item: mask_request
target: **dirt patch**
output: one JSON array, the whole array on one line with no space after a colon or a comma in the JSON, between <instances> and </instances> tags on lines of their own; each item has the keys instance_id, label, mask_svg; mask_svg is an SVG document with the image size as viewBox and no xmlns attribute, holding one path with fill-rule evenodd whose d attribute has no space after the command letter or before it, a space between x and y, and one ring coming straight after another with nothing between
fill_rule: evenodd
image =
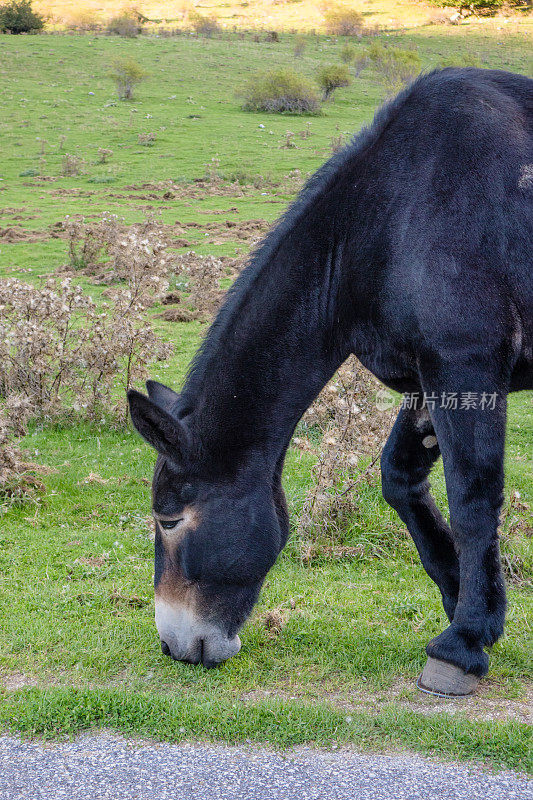
<instances>
[{"instance_id":1,"label":"dirt patch","mask_svg":"<svg viewBox=\"0 0 533 800\"><path fill-rule=\"evenodd\" d=\"M211 215L222 215L230 213L239 213L239 209L234 206L227 209L199 209L199 213Z\"/></svg>"},{"instance_id":2,"label":"dirt patch","mask_svg":"<svg viewBox=\"0 0 533 800\"><path fill-rule=\"evenodd\" d=\"M176 221L174 225L170 227L169 233L175 239L171 242L173 247L187 247L191 245L187 237L193 229L202 234L202 244L210 244L219 245L231 241L240 240L252 246L259 242L266 234L272 225L264 219L238 220L227 219L222 222L208 222L204 223Z\"/></svg>"},{"instance_id":3,"label":"dirt patch","mask_svg":"<svg viewBox=\"0 0 533 800\"><path fill-rule=\"evenodd\" d=\"M195 311L181 307L179 308L170 308L157 315L160 318L168 322L189 322L194 320L203 319L202 315Z\"/></svg>"},{"instance_id":4,"label":"dirt patch","mask_svg":"<svg viewBox=\"0 0 533 800\"><path fill-rule=\"evenodd\" d=\"M37 217L39 213L28 213L25 208L13 207L5 207L0 209L0 217L5 216L10 216L13 221L21 221L33 219Z\"/></svg>"},{"instance_id":5,"label":"dirt patch","mask_svg":"<svg viewBox=\"0 0 533 800\"><path fill-rule=\"evenodd\" d=\"M75 560L75 562L86 566L95 567L101 567L109 561L109 554L104 554L100 556L95 556L81 557Z\"/></svg>"},{"instance_id":6,"label":"dirt patch","mask_svg":"<svg viewBox=\"0 0 533 800\"><path fill-rule=\"evenodd\" d=\"M267 636L272 639L277 638L282 632L288 620L288 612L280 607L281 608L275 608L270 610L265 613L261 620L262 623L267 632Z\"/></svg>"},{"instance_id":7,"label":"dirt patch","mask_svg":"<svg viewBox=\"0 0 533 800\"><path fill-rule=\"evenodd\" d=\"M94 191L89 191L76 187L68 188L62 187L58 187L53 189L48 192L51 196L61 196L84 197L94 197Z\"/></svg>"},{"instance_id":8,"label":"dirt patch","mask_svg":"<svg viewBox=\"0 0 533 800\"><path fill-rule=\"evenodd\" d=\"M0 240L4 243L18 243L22 242L29 243L34 243L49 238L49 233L45 231L28 230L16 225L14 226L9 226L4 228L0 228Z\"/></svg>"},{"instance_id":9,"label":"dirt patch","mask_svg":"<svg viewBox=\"0 0 533 800\"><path fill-rule=\"evenodd\" d=\"M139 609L149 604L149 600L142 598L137 595L130 595L128 596L124 595L115 588L110 595L111 602L117 607L135 608Z\"/></svg>"},{"instance_id":10,"label":"dirt patch","mask_svg":"<svg viewBox=\"0 0 533 800\"><path fill-rule=\"evenodd\" d=\"M529 725L533 724L533 686L527 685L524 698L518 699L507 699L503 697L494 697L495 685L488 680L485 684L481 683L475 695L468 697L445 700L429 695L425 695L415 688L411 690L414 696L402 700L397 697L392 697L403 707L421 714L428 715L439 713L445 713L451 715L460 714L472 720L516 722L524 723Z\"/></svg>"},{"instance_id":11,"label":"dirt patch","mask_svg":"<svg viewBox=\"0 0 533 800\"><path fill-rule=\"evenodd\" d=\"M509 699L503 696L502 687L495 682L489 680L481 683L474 696L446 700L421 693L416 686L416 682L402 679L396 682L386 690L373 693L362 688L343 693L323 693L318 686L316 693L311 689L311 697L307 686L305 692L292 685L290 690L268 690L258 689L239 695L242 701L252 703L274 697L286 700L300 700L308 703L325 702L347 712L377 713L390 704L426 716L441 714L452 716L458 715L473 721L489 721L518 722L531 725L533 721L533 684L526 684L523 697L519 699Z\"/></svg>"},{"instance_id":12,"label":"dirt patch","mask_svg":"<svg viewBox=\"0 0 533 800\"><path fill-rule=\"evenodd\" d=\"M7 691L16 691L23 688L37 686L38 682L36 678L33 677L20 672L14 672L6 675L0 675L0 687Z\"/></svg>"}]
</instances>

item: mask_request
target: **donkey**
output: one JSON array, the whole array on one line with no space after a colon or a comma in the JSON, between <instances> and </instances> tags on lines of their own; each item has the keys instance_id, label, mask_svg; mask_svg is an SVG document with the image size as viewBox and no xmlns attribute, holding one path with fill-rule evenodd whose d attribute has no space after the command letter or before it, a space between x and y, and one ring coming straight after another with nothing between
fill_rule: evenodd
<instances>
[{"instance_id":1,"label":"donkey","mask_svg":"<svg viewBox=\"0 0 533 800\"><path fill-rule=\"evenodd\" d=\"M437 71L422 76L377 113L372 124L320 169L263 242L233 286L192 363L181 394L150 380L147 394L129 391L130 416L137 430L158 453L153 482L156 623L163 652L175 659L211 667L239 652L238 632L256 603L263 581L289 537L289 519L281 481L285 454L297 422L340 364L352 353L386 386L411 398L401 408L381 459L383 495L408 527L426 571L439 588L450 626L427 645L428 658L420 686L434 692L465 694L489 671L486 651L503 633L506 602L497 531L504 482L503 465L507 393L533 388L533 80L508 72L468 68ZM429 493L428 474L442 453L450 515L448 526Z\"/></svg>"}]
</instances>

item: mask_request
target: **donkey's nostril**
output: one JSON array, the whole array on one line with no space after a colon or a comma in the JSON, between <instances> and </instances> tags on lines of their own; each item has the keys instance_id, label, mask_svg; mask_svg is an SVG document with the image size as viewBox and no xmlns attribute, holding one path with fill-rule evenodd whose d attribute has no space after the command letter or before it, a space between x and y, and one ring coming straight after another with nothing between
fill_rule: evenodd
<instances>
[{"instance_id":1,"label":"donkey's nostril","mask_svg":"<svg viewBox=\"0 0 533 800\"><path fill-rule=\"evenodd\" d=\"M165 641L161 640L161 649L163 654L168 656L172 655L169 647Z\"/></svg>"}]
</instances>

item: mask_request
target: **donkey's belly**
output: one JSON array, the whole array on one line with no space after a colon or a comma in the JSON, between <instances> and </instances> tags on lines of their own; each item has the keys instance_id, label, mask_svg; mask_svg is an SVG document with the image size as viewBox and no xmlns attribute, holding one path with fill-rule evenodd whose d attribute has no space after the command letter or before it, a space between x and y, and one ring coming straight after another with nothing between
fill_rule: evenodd
<instances>
[{"instance_id":1,"label":"donkey's belly","mask_svg":"<svg viewBox=\"0 0 533 800\"><path fill-rule=\"evenodd\" d=\"M391 345L380 342L374 344L371 349L359 348L354 350L355 355L366 368L385 385L398 392L410 392L417 391L420 387L415 361L410 354Z\"/></svg>"}]
</instances>

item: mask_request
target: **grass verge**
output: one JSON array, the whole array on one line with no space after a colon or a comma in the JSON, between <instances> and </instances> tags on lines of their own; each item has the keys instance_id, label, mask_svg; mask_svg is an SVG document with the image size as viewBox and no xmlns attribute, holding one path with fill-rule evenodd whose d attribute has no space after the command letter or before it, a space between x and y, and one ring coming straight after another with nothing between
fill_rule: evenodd
<instances>
[{"instance_id":1,"label":"grass verge","mask_svg":"<svg viewBox=\"0 0 533 800\"><path fill-rule=\"evenodd\" d=\"M141 694L133 695L117 690L46 689L42 690L30 689L12 694L0 709L0 722L26 735L50 738L73 735L99 727L106 727L126 735L140 735L173 742L191 739L212 741L221 739L231 743L265 743L278 747L289 747L305 743L363 746L379 751L399 745L427 755L438 753L454 759L477 759L497 766L528 772L533 771L533 744L530 727L519 723L475 722L449 717L444 725L441 714L425 717L389 706L377 714L343 713L326 704L306 705L276 700L250 705L236 704L230 708L212 699L203 702L187 697L164 698Z\"/></svg>"}]
</instances>

